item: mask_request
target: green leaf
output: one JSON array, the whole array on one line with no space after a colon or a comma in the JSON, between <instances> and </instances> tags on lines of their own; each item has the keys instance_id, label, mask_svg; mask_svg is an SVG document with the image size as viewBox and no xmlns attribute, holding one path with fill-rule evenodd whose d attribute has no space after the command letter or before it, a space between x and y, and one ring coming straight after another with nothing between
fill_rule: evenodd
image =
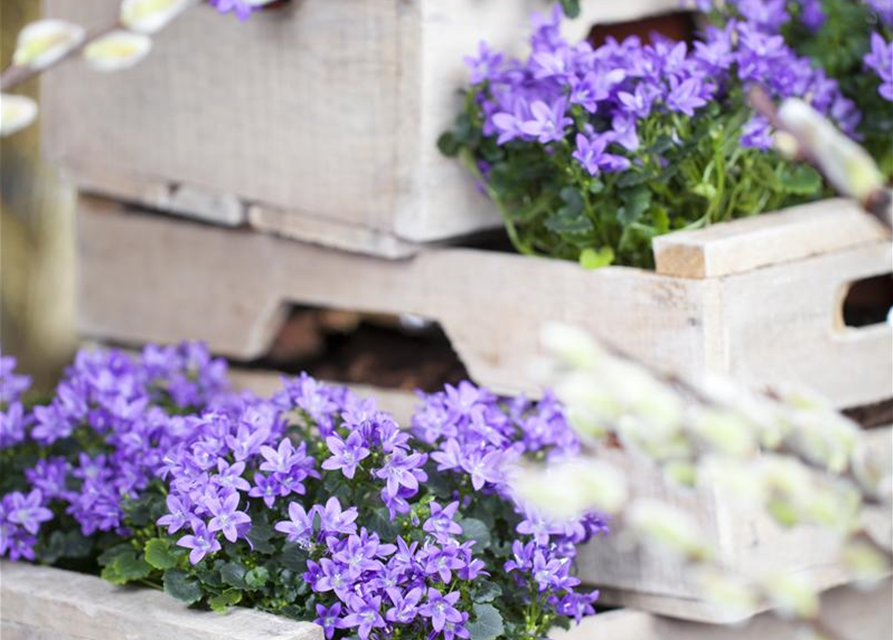
<instances>
[{"instance_id":1,"label":"green leaf","mask_svg":"<svg viewBox=\"0 0 893 640\"><path fill-rule=\"evenodd\" d=\"M485 580L478 584L473 598L474 602L481 603L487 603L491 602L502 595L502 589L498 584Z\"/></svg>"},{"instance_id":2,"label":"green leaf","mask_svg":"<svg viewBox=\"0 0 893 640\"><path fill-rule=\"evenodd\" d=\"M608 245L597 250L590 248L585 248L580 254L579 261L582 266L587 269L598 269L612 264L615 256L613 249Z\"/></svg>"},{"instance_id":3,"label":"green leaf","mask_svg":"<svg viewBox=\"0 0 893 640\"><path fill-rule=\"evenodd\" d=\"M463 529L463 534L466 539L475 541L475 551L480 551L488 548L491 543L491 534L489 528L480 520L473 518L467 518L458 522Z\"/></svg>"},{"instance_id":4,"label":"green leaf","mask_svg":"<svg viewBox=\"0 0 893 640\"><path fill-rule=\"evenodd\" d=\"M101 566L109 565L119 556L125 554L134 552L133 546L129 543L120 543L106 550L98 556L97 561Z\"/></svg>"},{"instance_id":5,"label":"green leaf","mask_svg":"<svg viewBox=\"0 0 893 640\"><path fill-rule=\"evenodd\" d=\"M223 582L233 587L242 588L246 587L245 576L247 571L244 566L236 562L226 562L220 569L220 574Z\"/></svg>"},{"instance_id":6,"label":"green leaf","mask_svg":"<svg viewBox=\"0 0 893 640\"><path fill-rule=\"evenodd\" d=\"M563 10L565 14L568 18L577 18L580 14L580 0L561 0L561 5Z\"/></svg>"},{"instance_id":7,"label":"green leaf","mask_svg":"<svg viewBox=\"0 0 893 640\"><path fill-rule=\"evenodd\" d=\"M146 544L144 549L145 559L153 568L164 570L176 566L178 558L171 550L172 545L169 540L158 538L149 540Z\"/></svg>"},{"instance_id":8,"label":"green leaf","mask_svg":"<svg viewBox=\"0 0 893 640\"><path fill-rule=\"evenodd\" d=\"M242 594L236 589L232 588L210 598L208 602L212 610L219 613L224 613L230 607L239 603L242 598Z\"/></svg>"},{"instance_id":9,"label":"green leaf","mask_svg":"<svg viewBox=\"0 0 893 640\"><path fill-rule=\"evenodd\" d=\"M628 225L636 221L647 211L651 204L652 195L650 190L644 186L640 186L622 194L622 198L624 205L618 212L618 219L623 225Z\"/></svg>"},{"instance_id":10,"label":"green leaf","mask_svg":"<svg viewBox=\"0 0 893 640\"><path fill-rule=\"evenodd\" d=\"M438 148L443 155L449 157L456 157L461 149L461 144L451 132L445 132L438 138L437 143Z\"/></svg>"},{"instance_id":11,"label":"green leaf","mask_svg":"<svg viewBox=\"0 0 893 640\"><path fill-rule=\"evenodd\" d=\"M693 193L708 200L709 201L714 199L717 194L717 189L713 184L707 183L699 183L691 189Z\"/></svg>"},{"instance_id":12,"label":"green leaf","mask_svg":"<svg viewBox=\"0 0 893 640\"><path fill-rule=\"evenodd\" d=\"M132 549L129 552L118 555L108 564L104 568L101 574L102 578L114 584L124 584L147 577L151 574L152 568L141 555Z\"/></svg>"},{"instance_id":13,"label":"green leaf","mask_svg":"<svg viewBox=\"0 0 893 640\"><path fill-rule=\"evenodd\" d=\"M469 623L467 627L470 634L470 640L494 640L504 633L504 626L502 617L497 609L492 604L474 604L474 610L475 614L474 621Z\"/></svg>"},{"instance_id":14,"label":"green leaf","mask_svg":"<svg viewBox=\"0 0 893 640\"><path fill-rule=\"evenodd\" d=\"M816 170L809 166L804 164L799 164L789 170L785 171L781 178L781 181L786 191L793 194L806 196L820 193L822 186L822 179L820 175Z\"/></svg>"},{"instance_id":15,"label":"green leaf","mask_svg":"<svg viewBox=\"0 0 893 640\"><path fill-rule=\"evenodd\" d=\"M165 593L178 600L187 604L192 604L198 601L202 596L201 590L197 581L188 577L186 573L180 570L172 569L165 572L163 583Z\"/></svg>"},{"instance_id":16,"label":"green leaf","mask_svg":"<svg viewBox=\"0 0 893 640\"><path fill-rule=\"evenodd\" d=\"M562 234L567 233L585 233L591 230L593 227L592 221L580 212L573 212L567 207L562 207L556 214L546 219L545 226L550 230L556 233Z\"/></svg>"},{"instance_id":17,"label":"green leaf","mask_svg":"<svg viewBox=\"0 0 893 640\"><path fill-rule=\"evenodd\" d=\"M40 555L41 560L52 565L62 558L84 558L90 555L93 548L93 541L82 534L80 530L72 530L67 532L53 531L50 536Z\"/></svg>"},{"instance_id":18,"label":"green leaf","mask_svg":"<svg viewBox=\"0 0 893 640\"><path fill-rule=\"evenodd\" d=\"M267 525L257 524L252 524L250 530L246 533L246 537L251 544L255 552L260 553L271 553L276 549L269 541L273 536L273 529Z\"/></svg>"},{"instance_id":19,"label":"green leaf","mask_svg":"<svg viewBox=\"0 0 893 640\"><path fill-rule=\"evenodd\" d=\"M248 587L252 589L258 589L264 586L269 578L269 572L267 568L263 566L259 566L248 571L245 575L245 582Z\"/></svg>"}]
</instances>

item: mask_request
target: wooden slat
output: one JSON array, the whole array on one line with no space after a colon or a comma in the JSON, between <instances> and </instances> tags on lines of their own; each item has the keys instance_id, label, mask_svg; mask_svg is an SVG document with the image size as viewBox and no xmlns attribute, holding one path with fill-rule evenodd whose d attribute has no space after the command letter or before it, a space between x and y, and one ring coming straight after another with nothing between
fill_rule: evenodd
<instances>
[{"instance_id":1,"label":"wooden slat","mask_svg":"<svg viewBox=\"0 0 893 640\"><path fill-rule=\"evenodd\" d=\"M323 630L314 624L297 622L262 612L241 608L234 608L224 615L190 609L158 590L116 587L96 577L21 563L1 562L0 566L2 603L2 618L5 622L39 630L47 637L83 640L109 640L120 638L131 640L222 640L323 640Z\"/></svg>"},{"instance_id":2,"label":"wooden slat","mask_svg":"<svg viewBox=\"0 0 893 640\"><path fill-rule=\"evenodd\" d=\"M247 361L265 354L290 302L353 311L396 314L410 313L439 321L474 379L498 392L537 392L539 386L529 367L543 323L554 319L579 324L659 367L695 371L705 360L703 291L710 283L669 278L632 269L610 268L591 273L572 263L466 249L439 249L427 251L410 260L392 261L344 253L264 235L191 224L162 216L122 213L116 205L94 199L82 199L79 217L80 251L80 329L89 337L135 342L174 342L185 339L204 340L218 353Z\"/></svg>"},{"instance_id":3,"label":"wooden slat","mask_svg":"<svg viewBox=\"0 0 893 640\"><path fill-rule=\"evenodd\" d=\"M800 260L809 257L889 239L889 235L877 221L861 211L853 201L833 199L820 203L790 208L779 214L769 214L746 218L693 231L672 233L655 239L653 243L657 271L663 274L689 278L703 278L723 276L751 271L757 268Z\"/></svg>"}]
</instances>

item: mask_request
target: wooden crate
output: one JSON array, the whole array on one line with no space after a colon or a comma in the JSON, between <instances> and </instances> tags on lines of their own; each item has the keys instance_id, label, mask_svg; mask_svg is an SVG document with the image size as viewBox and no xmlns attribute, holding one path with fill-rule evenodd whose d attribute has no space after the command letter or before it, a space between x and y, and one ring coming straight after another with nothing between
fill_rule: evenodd
<instances>
[{"instance_id":1,"label":"wooden crate","mask_svg":"<svg viewBox=\"0 0 893 640\"><path fill-rule=\"evenodd\" d=\"M668 235L656 241L657 273L616 266L589 272L573 263L467 248L429 248L410 259L396 261L345 253L254 232L201 225L169 217L143 214L104 200L82 197L79 209L79 325L84 335L127 342L205 340L213 351L241 360L264 356L291 303L373 313L409 313L439 321L474 381L502 393L537 393L537 383L529 368L542 324L552 319L575 323L650 364L689 375L707 371L730 374L755 385L796 384L810 386L842 408L867 404L893 397L893 327L882 324L859 328L843 327L841 305L850 282L891 272L891 244L875 223L845 201L834 200L692 232Z\"/></svg>"},{"instance_id":2,"label":"wooden crate","mask_svg":"<svg viewBox=\"0 0 893 640\"><path fill-rule=\"evenodd\" d=\"M42 136L47 157L67 170L83 189L224 224L235 225L248 221L258 228L328 245L393 257L413 252L415 243L437 240L501 224L493 206L476 189L465 169L439 153L435 142L459 113L468 76L462 57L474 54L481 39L499 50L521 52L530 32L530 13L549 10L552 0L294 0L278 8L259 12L244 24L204 6L189 11L156 37L152 54L134 70L101 76L73 63L49 74L42 88ZM568 36L580 40L594 23L624 21L677 9L679 0L630 0L620 2L583 1L583 16L567 23ZM44 0L45 14L91 26L110 23L121 0Z\"/></svg>"},{"instance_id":3,"label":"wooden crate","mask_svg":"<svg viewBox=\"0 0 893 640\"><path fill-rule=\"evenodd\" d=\"M224 614L191 610L167 595L150 589L116 587L96 577L21 563L2 562L0 566L0 635L5 640L231 640L323 640L321 627L242 608L235 608ZM756 618L745 627L721 627L673 620L630 609L619 609L594 616L568 631L557 631L552 634L555 640L787 640L795 635L795 626L766 613ZM891 626L889 608L891 590L889 581L875 592L867 594L851 589L838 589L823 595L823 611L832 628L860 640L889 640Z\"/></svg>"}]
</instances>

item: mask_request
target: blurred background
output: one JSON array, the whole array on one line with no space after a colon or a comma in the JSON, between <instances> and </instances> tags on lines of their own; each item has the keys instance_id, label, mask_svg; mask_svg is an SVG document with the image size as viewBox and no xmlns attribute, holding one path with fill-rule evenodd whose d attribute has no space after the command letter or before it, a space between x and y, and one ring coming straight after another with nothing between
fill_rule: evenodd
<instances>
[{"instance_id":1,"label":"blurred background","mask_svg":"<svg viewBox=\"0 0 893 640\"><path fill-rule=\"evenodd\" d=\"M40 126L36 124L16 135L0 139L0 255L0 345L4 354L16 356L23 370L34 376L37 387L43 389L50 387L66 362L70 361L76 346L75 320L74 193L40 159ZM39 18L41 4L33 0L3 0L0 9L2 28L0 63L5 68L12 56L18 31L28 22ZM20 93L36 98L39 90L37 80L30 80Z\"/></svg>"}]
</instances>

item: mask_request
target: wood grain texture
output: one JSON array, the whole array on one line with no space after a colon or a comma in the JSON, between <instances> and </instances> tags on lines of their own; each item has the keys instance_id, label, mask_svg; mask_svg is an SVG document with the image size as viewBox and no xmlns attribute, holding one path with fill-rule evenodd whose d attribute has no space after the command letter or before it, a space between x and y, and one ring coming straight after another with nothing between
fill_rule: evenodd
<instances>
[{"instance_id":1,"label":"wood grain texture","mask_svg":"<svg viewBox=\"0 0 893 640\"><path fill-rule=\"evenodd\" d=\"M345 253L250 232L195 225L170 218L122 210L112 202L84 198L80 206L80 328L87 336L135 342L198 339L207 341L215 351L243 360L264 356L291 303L354 311L417 315L440 322L474 380L500 392L537 394L540 386L530 367L541 326L552 319L574 323L654 366L694 376L707 371L730 374L756 386L798 385L813 388L842 408L888 399L893 393L893 326L877 325L857 329L841 326L842 293L851 281L890 271L891 245L882 240L719 278L689 279L618 267L587 271L573 263L461 248L429 248L410 259L395 261ZM784 223L786 213L774 217Z\"/></svg>"},{"instance_id":2,"label":"wood grain texture","mask_svg":"<svg viewBox=\"0 0 893 640\"><path fill-rule=\"evenodd\" d=\"M94 199L82 199L79 217L80 281L80 329L89 337L115 339L127 342L205 340L215 352L247 360L264 355L289 303L364 312L411 313L439 321L475 380L499 392L537 392L538 385L529 368L541 326L550 319L576 323L659 367L695 370L704 363L703 290L710 283L669 278L633 269L611 268L591 273L572 263L466 249L431 249L409 260L393 261L343 253L261 234L197 225L160 216L120 211L116 205Z\"/></svg>"},{"instance_id":3,"label":"wood grain texture","mask_svg":"<svg viewBox=\"0 0 893 640\"><path fill-rule=\"evenodd\" d=\"M96 577L21 563L1 562L0 566L2 603L0 617L5 623L38 630L46 637L75 640L158 640L162 639L197 640L323 640L323 630L314 624L297 622L262 612L241 608L234 608L224 615L189 609L174 599L156 590L116 587Z\"/></svg>"},{"instance_id":4,"label":"wood grain texture","mask_svg":"<svg viewBox=\"0 0 893 640\"><path fill-rule=\"evenodd\" d=\"M657 273L689 278L706 278L748 272L761 267L785 263L863 245L889 240L889 233L874 219L862 211L852 200L832 199L818 203L789 208L783 214L773 213L728 222L693 231L672 233L654 239L653 244Z\"/></svg>"},{"instance_id":5,"label":"wood grain texture","mask_svg":"<svg viewBox=\"0 0 893 640\"><path fill-rule=\"evenodd\" d=\"M442 156L436 148L437 137L450 126L463 104L459 90L468 82L463 57L474 53L481 39L506 52L522 54L530 30L529 13L551 6L544 0L294 0L280 8L259 12L243 24L229 16L221 17L206 5L192 9L155 37L152 54L136 68L117 74L94 74L79 63L64 65L42 86L44 152L87 190L184 214L233 224L233 199L258 207L260 226L335 246L389 255L389 244L380 238L422 243L501 224L493 207L475 188L472 180L456 161ZM675 8L677 0L630 0L623 3L583 2L583 17L565 24L569 38L580 39L594 22L626 20ZM120 0L43 0L46 14L91 26L111 23ZM194 189L206 196L194 202L169 196L181 189ZM267 211L279 211L300 219L293 224ZM358 234L343 234L337 222L358 228Z\"/></svg>"}]
</instances>

